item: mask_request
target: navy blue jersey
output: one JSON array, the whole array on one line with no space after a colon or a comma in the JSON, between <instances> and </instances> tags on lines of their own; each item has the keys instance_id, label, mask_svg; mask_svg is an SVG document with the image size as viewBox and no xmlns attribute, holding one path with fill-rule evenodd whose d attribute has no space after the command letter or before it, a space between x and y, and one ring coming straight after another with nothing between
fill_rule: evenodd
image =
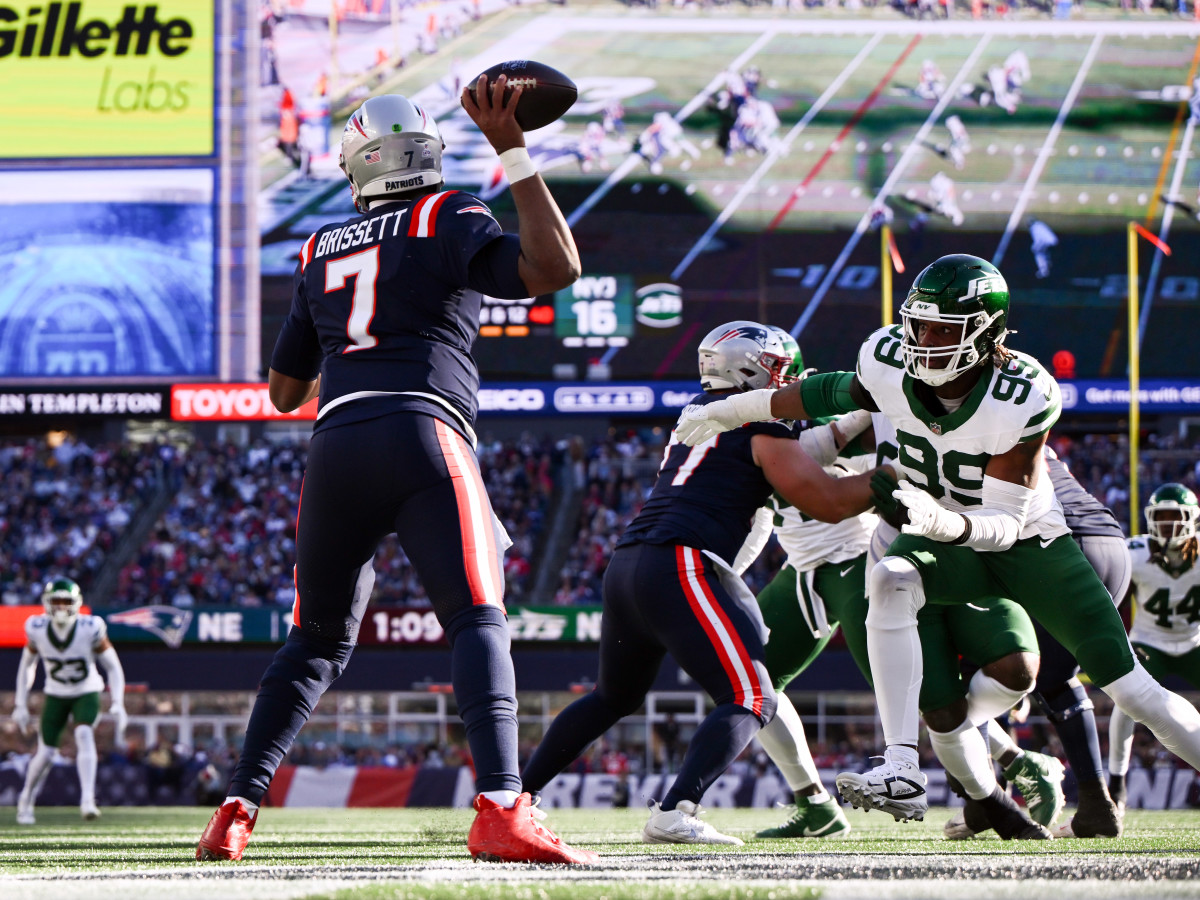
<instances>
[{"instance_id":1,"label":"navy blue jersey","mask_svg":"<svg viewBox=\"0 0 1200 900\"><path fill-rule=\"evenodd\" d=\"M344 424L407 408L431 412L459 428L474 425L480 376L470 351L478 330L481 293L515 300L529 296L517 274L518 238L504 233L484 203L466 192L446 191L376 207L367 214L321 228L304 244L295 274L293 306L278 338L271 365L277 372L307 381L322 374L317 429L330 422Z\"/></svg>"},{"instance_id":2,"label":"navy blue jersey","mask_svg":"<svg viewBox=\"0 0 1200 900\"><path fill-rule=\"evenodd\" d=\"M1124 538L1124 533L1115 515L1080 484L1061 460L1046 453L1046 462L1055 494L1064 509L1064 515L1067 525L1075 536L1114 536Z\"/></svg>"},{"instance_id":3,"label":"navy blue jersey","mask_svg":"<svg viewBox=\"0 0 1200 900\"><path fill-rule=\"evenodd\" d=\"M682 545L712 552L731 564L749 533L756 512L773 492L773 488L753 458L750 439L758 434L794 440L799 433L798 423L775 421L748 424L693 447L678 443L673 434L649 499L619 541L618 546L641 543ZM720 398L714 395L702 394L692 399L691 405L704 405Z\"/></svg>"}]
</instances>

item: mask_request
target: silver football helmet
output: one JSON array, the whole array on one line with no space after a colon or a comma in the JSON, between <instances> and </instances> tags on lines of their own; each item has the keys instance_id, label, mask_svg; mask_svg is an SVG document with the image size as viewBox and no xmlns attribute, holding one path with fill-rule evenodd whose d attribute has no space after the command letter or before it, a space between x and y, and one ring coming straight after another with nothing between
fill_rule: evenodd
<instances>
[{"instance_id":1,"label":"silver football helmet","mask_svg":"<svg viewBox=\"0 0 1200 900\"><path fill-rule=\"evenodd\" d=\"M794 351L787 346L779 333L770 327L751 321L738 320L724 324L714 329L701 341L698 349L701 384L705 391L733 389L741 391L782 386L794 357Z\"/></svg>"},{"instance_id":2,"label":"silver football helmet","mask_svg":"<svg viewBox=\"0 0 1200 900\"><path fill-rule=\"evenodd\" d=\"M343 131L339 164L350 182L356 207L365 213L370 201L387 197L400 197L412 191L442 183L442 152L445 146L438 127L432 116L403 96L393 94L374 97L367 100L352 114Z\"/></svg>"}]
</instances>

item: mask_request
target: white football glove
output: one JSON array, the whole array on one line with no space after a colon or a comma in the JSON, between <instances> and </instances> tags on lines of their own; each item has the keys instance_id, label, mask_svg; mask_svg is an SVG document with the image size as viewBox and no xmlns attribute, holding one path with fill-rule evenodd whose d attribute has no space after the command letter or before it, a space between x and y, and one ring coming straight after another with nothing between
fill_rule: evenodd
<instances>
[{"instance_id":1,"label":"white football glove","mask_svg":"<svg viewBox=\"0 0 1200 900\"><path fill-rule=\"evenodd\" d=\"M123 746L125 742L125 732L128 725L128 715L123 705L112 705L109 711L109 715L113 718L115 733L115 738L118 745Z\"/></svg>"},{"instance_id":2,"label":"white football glove","mask_svg":"<svg viewBox=\"0 0 1200 900\"><path fill-rule=\"evenodd\" d=\"M899 484L899 488L893 492L893 497L907 507L909 523L902 526L902 533L927 537L938 542L953 542L963 535L966 525L963 517L944 508L927 492L915 486L906 480L901 480Z\"/></svg>"},{"instance_id":3,"label":"white football glove","mask_svg":"<svg viewBox=\"0 0 1200 900\"><path fill-rule=\"evenodd\" d=\"M749 422L772 420L771 399L774 389L762 389L727 396L702 406L690 406L685 409L676 426L675 433L679 440L687 446L693 446L706 442L721 433L738 428Z\"/></svg>"},{"instance_id":4,"label":"white football glove","mask_svg":"<svg viewBox=\"0 0 1200 900\"><path fill-rule=\"evenodd\" d=\"M28 709L25 705L15 706L12 714L12 718L21 733L25 733L31 721L31 717Z\"/></svg>"}]
</instances>

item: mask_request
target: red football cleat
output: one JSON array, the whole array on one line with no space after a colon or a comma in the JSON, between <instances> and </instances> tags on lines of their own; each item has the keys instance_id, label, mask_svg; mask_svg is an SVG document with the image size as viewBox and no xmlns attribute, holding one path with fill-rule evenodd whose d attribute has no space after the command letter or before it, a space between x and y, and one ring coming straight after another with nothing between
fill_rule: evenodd
<instances>
[{"instance_id":1,"label":"red football cleat","mask_svg":"<svg viewBox=\"0 0 1200 900\"><path fill-rule=\"evenodd\" d=\"M531 804L530 794L522 792L512 809L505 808L479 794L473 803L477 814L468 837L468 849L474 859L483 861L544 863L572 865L589 865L599 862L599 856L593 852L570 847L538 822L546 815Z\"/></svg>"},{"instance_id":2,"label":"red football cleat","mask_svg":"<svg viewBox=\"0 0 1200 900\"><path fill-rule=\"evenodd\" d=\"M196 850L196 859L204 861L215 860L240 860L250 837L257 818L258 810L250 812L242 801L234 799L225 801L213 814L201 838Z\"/></svg>"}]
</instances>

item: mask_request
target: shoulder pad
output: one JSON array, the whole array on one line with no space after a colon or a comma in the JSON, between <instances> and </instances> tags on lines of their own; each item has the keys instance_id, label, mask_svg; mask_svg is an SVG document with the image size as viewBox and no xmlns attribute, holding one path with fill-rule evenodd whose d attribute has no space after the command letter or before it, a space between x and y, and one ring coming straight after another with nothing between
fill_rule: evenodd
<instances>
[{"instance_id":1,"label":"shoulder pad","mask_svg":"<svg viewBox=\"0 0 1200 900\"><path fill-rule=\"evenodd\" d=\"M904 371L904 363L901 354L902 332L900 325L879 328L868 337L859 350L856 367L856 373L865 388L870 392L880 376L890 370Z\"/></svg>"}]
</instances>

